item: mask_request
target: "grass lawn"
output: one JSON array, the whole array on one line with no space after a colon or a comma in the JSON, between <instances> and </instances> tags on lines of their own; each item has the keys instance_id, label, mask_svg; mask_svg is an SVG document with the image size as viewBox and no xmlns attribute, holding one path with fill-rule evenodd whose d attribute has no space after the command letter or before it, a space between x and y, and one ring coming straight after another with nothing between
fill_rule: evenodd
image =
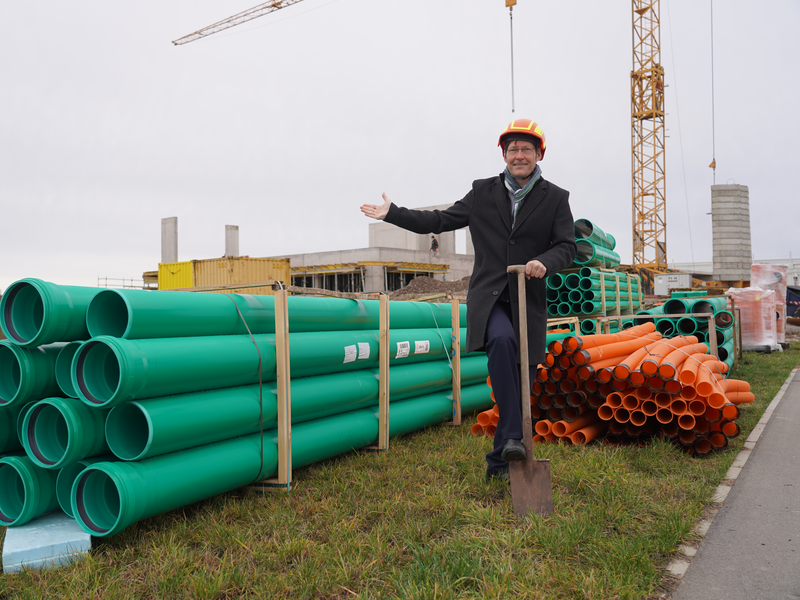
<instances>
[{"instance_id":1,"label":"grass lawn","mask_svg":"<svg viewBox=\"0 0 800 600\"><path fill-rule=\"evenodd\" d=\"M95 539L88 559L75 565L43 572L31 571L0 577L0 598L403 598L593 599L654 598L669 591L672 581L663 569L678 546L692 540L691 530L749 433L800 358L800 343L772 355L748 353L732 377L750 382L757 402L742 407L741 433L726 450L700 459L690 457L667 442L657 440L647 447L609 447L596 443L582 448L551 444L536 446L538 458L551 458L555 514L519 522L513 516L507 483L485 481L485 455L492 441L470 435L471 417L459 428L440 426L392 440L388 454L354 453L297 471L292 494L263 494L238 490L141 522L110 539Z\"/></svg>"}]
</instances>

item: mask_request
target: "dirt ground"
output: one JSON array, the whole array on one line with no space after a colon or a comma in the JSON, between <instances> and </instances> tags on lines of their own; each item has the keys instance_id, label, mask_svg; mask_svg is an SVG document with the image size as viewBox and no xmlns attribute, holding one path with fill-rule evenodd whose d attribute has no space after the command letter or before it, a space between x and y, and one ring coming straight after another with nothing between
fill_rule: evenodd
<instances>
[{"instance_id":1,"label":"dirt ground","mask_svg":"<svg viewBox=\"0 0 800 600\"><path fill-rule=\"evenodd\" d=\"M469 276L457 281L439 281L427 276L418 276L412 280L404 287L394 292L390 296L391 299L404 300L416 299L422 297L429 296L441 293L451 294L457 298L462 298L466 296L470 278Z\"/></svg>"},{"instance_id":2,"label":"dirt ground","mask_svg":"<svg viewBox=\"0 0 800 600\"><path fill-rule=\"evenodd\" d=\"M793 342L800 341L800 326L798 326L787 324L785 334L786 342Z\"/></svg>"}]
</instances>

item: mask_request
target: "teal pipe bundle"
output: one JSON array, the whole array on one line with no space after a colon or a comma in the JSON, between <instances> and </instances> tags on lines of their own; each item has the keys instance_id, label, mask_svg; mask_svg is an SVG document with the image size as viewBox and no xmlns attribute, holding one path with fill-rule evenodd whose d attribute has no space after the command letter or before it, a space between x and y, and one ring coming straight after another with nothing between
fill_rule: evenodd
<instances>
[{"instance_id":1,"label":"teal pipe bundle","mask_svg":"<svg viewBox=\"0 0 800 600\"><path fill-rule=\"evenodd\" d=\"M93 299L86 314L87 327L92 338L105 335L127 339L140 339L248 334L248 329L255 334L275 333L274 296L262 296L242 294L212 294L181 292L109 289L101 292ZM290 332L308 332L354 330L373 330L379 328L379 301L295 296L290 296L287 301ZM391 302L390 329L427 328L451 328L451 305L446 303ZM459 306L460 327L466 327L466 304Z\"/></svg>"},{"instance_id":2,"label":"teal pipe bundle","mask_svg":"<svg viewBox=\"0 0 800 600\"><path fill-rule=\"evenodd\" d=\"M588 240L582 239L576 241L577 249L577 254L573 264L581 266L612 268L618 267L620 263L620 259L619 255L611 250L605 248L594 244Z\"/></svg>"},{"instance_id":3,"label":"teal pipe bundle","mask_svg":"<svg viewBox=\"0 0 800 600\"><path fill-rule=\"evenodd\" d=\"M57 356L64 344L53 344L37 347L25 347L13 344L8 340L2 340L0 344L0 406L16 406L46 397L60 395L60 390L55 377L55 364Z\"/></svg>"},{"instance_id":4,"label":"teal pipe bundle","mask_svg":"<svg viewBox=\"0 0 800 600\"><path fill-rule=\"evenodd\" d=\"M0 525L9 526L17 526L22 525L39 516L56 509L58 505L56 494L56 482L58 471L53 469L45 469L38 466L27 456L5 456L0 459Z\"/></svg>"},{"instance_id":5,"label":"teal pipe bundle","mask_svg":"<svg viewBox=\"0 0 800 600\"><path fill-rule=\"evenodd\" d=\"M277 391L271 384L263 389L263 403L259 399L259 385L253 385L128 402L111 409L106 422L106 437L112 452L122 460L139 460L162 454L257 432L261 429L268 430L277 427L277 408L274 399ZM378 405L379 390L378 369L369 370L301 378L292 381L291 414L293 424ZM438 361L392 367L390 379L390 398L393 402L452 388L452 372L447 362ZM461 363L461 385L468 386L484 382L488 374L486 355L464 358Z\"/></svg>"},{"instance_id":6,"label":"teal pipe bundle","mask_svg":"<svg viewBox=\"0 0 800 600\"><path fill-rule=\"evenodd\" d=\"M69 464L59 470L56 480L56 497L58 504L62 511L70 517L75 518L72 512L71 497L71 493L74 482L83 470L93 464L100 462L115 462L115 456L107 455L93 457L82 459Z\"/></svg>"},{"instance_id":7,"label":"teal pipe bundle","mask_svg":"<svg viewBox=\"0 0 800 600\"><path fill-rule=\"evenodd\" d=\"M72 367L73 384L81 400L92 406L112 407L129 400L250 384L259 382L259 352L261 361L261 381L275 379L276 355L275 334L258 334L252 339L248 336L223 336L130 340L102 336L89 340L76 352ZM290 370L292 378L363 369L378 366L379 332L367 330L305 333L290 333ZM414 362L442 359L452 350L449 332L427 329L408 329L390 331L390 364ZM465 344L467 330L461 330L461 343Z\"/></svg>"},{"instance_id":8,"label":"teal pipe bundle","mask_svg":"<svg viewBox=\"0 0 800 600\"><path fill-rule=\"evenodd\" d=\"M71 496L72 511L79 525L89 534L100 537L115 535L140 520L276 475L278 458L276 429L263 434L255 434L135 462L92 464L79 474L73 485ZM361 410L297 425L292 430L292 465L298 468L372 444L378 438L378 417L373 410ZM452 414L452 401L445 392L393 404L389 434L393 436L449 419ZM484 383L462 389L462 412L467 413L487 406L491 403Z\"/></svg>"},{"instance_id":9,"label":"teal pipe bundle","mask_svg":"<svg viewBox=\"0 0 800 600\"><path fill-rule=\"evenodd\" d=\"M94 456L109 453L105 435L105 425L108 409L91 408L77 399L69 398L47 398L38 402L27 412L22 425L23 436L21 440L28 456L34 463L43 468L59 469L75 461Z\"/></svg>"},{"instance_id":10,"label":"teal pipe bundle","mask_svg":"<svg viewBox=\"0 0 800 600\"><path fill-rule=\"evenodd\" d=\"M88 339L89 335L86 325L86 312L91 301L101 290L96 288L73 286L62 286L37 279L23 279L11 284L6 290L0 302L0 326L8 339L14 344L30 347L60 342Z\"/></svg>"},{"instance_id":11,"label":"teal pipe bundle","mask_svg":"<svg viewBox=\"0 0 800 600\"><path fill-rule=\"evenodd\" d=\"M574 226L576 240L584 239L588 240L609 250L615 250L616 240L612 235L605 232L587 219L579 219L575 221Z\"/></svg>"}]
</instances>

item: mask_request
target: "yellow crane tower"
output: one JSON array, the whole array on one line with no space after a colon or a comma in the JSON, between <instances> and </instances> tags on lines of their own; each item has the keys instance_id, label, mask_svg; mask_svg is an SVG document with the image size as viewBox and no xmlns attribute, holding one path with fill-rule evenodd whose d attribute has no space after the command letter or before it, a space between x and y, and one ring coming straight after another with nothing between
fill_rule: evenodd
<instances>
[{"instance_id":1,"label":"yellow crane tower","mask_svg":"<svg viewBox=\"0 0 800 600\"><path fill-rule=\"evenodd\" d=\"M633 265L643 275L643 280L651 288L653 272L667 272L666 225L664 96L664 73L660 53L660 0L632 0L633 52L633 66L631 78L632 199ZM297 3L303 0L273 0L244 11L173 41L176 46L194 41ZM506 0L506 5L511 11L517 0Z\"/></svg>"}]
</instances>

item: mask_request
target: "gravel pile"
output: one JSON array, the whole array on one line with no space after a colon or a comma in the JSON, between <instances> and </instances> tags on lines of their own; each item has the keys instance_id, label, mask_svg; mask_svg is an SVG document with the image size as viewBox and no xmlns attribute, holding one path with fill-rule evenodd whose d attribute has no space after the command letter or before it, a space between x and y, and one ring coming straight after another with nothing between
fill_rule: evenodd
<instances>
[{"instance_id":1,"label":"gravel pile","mask_svg":"<svg viewBox=\"0 0 800 600\"><path fill-rule=\"evenodd\" d=\"M427 276L418 276L412 280L404 287L394 292L390 296L391 299L412 299L442 293L452 293L458 295L466 295L469 283L470 275L458 281L439 281Z\"/></svg>"}]
</instances>

